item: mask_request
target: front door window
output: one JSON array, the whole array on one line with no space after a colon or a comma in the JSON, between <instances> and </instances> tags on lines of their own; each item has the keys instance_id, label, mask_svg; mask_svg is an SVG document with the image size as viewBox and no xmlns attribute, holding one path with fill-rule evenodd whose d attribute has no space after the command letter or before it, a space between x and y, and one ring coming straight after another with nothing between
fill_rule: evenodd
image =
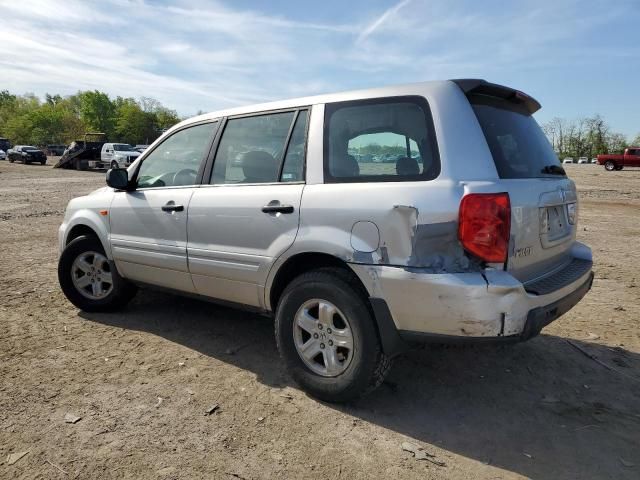
<instances>
[{"instance_id":1,"label":"front door window","mask_svg":"<svg viewBox=\"0 0 640 480\"><path fill-rule=\"evenodd\" d=\"M195 185L198 172L208 152L217 122L212 122L186 128L178 131L166 139L151 152L143 161L137 175L137 188L156 188Z\"/></svg>"}]
</instances>

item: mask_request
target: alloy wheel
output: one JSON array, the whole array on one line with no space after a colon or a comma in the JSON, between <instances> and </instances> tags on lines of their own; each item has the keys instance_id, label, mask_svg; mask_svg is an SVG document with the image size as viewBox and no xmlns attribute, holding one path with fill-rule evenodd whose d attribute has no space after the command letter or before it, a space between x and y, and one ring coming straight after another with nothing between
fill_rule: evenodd
<instances>
[{"instance_id":1,"label":"alloy wheel","mask_svg":"<svg viewBox=\"0 0 640 480\"><path fill-rule=\"evenodd\" d=\"M71 274L73 284L78 291L80 293L87 298L93 300L101 299L110 294L113 289L113 281L109 263L107 258L103 254L93 251L88 251L79 255L73 262Z\"/></svg>"},{"instance_id":2,"label":"alloy wheel","mask_svg":"<svg viewBox=\"0 0 640 480\"><path fill-rule=\"evenodd\" d=\"M304 364L316 374L326 377L334 377L343 373L349 366L353 357L354 349L354 343L352 330L346 317L335 305L328 301L320 299L312 299L307 301L298 309L293 322L293 331L295 347Z\"/></svg>"}]
</instances>

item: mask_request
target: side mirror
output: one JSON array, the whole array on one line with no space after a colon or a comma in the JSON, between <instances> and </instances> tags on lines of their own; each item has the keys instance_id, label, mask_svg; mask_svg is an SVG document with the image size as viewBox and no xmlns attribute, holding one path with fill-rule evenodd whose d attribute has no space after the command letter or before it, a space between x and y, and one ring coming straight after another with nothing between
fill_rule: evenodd
<instances>
[{"instance_id":1,"label":"side mirror","mask_svg":"<svg viewBox=\"0 0 640 480\"><path fill-rule=\"evenodd\" d=\"M117 168L108 170L106 177L106 182L109 187L119 190L127 190L129 185L128 174L127 170L122 168Z\"/></svg>"}]
</instances>

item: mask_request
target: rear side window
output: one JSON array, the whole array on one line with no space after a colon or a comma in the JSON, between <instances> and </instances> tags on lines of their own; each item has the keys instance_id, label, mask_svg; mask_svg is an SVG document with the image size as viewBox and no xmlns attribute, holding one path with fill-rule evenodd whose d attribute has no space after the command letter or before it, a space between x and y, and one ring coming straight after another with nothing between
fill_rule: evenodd
<instances>
[{"instance_id":1,"label":"rear side window","mask_svg":"<svg viewBox=\"0 0 640 480\"><path fill-rule=\"evenodd\" d=\"M523 106L504 100L482 95L472 95L469 99L482 129L496 166L500 178L509 179L545 177L556 175L562 172L560 162L545 134L532 116Z\"/></svg>"},{"instance_id":2,"label":"rear side window","mask_svg":"<svg viewBox=\"0 0 640 480\"><path fill-rule=\"evenodd\" d=\"M324 177L326 183L351 182L411 181L434 179L440 172L440 164L429 106L423 97L392 97L388 98L327 104L325 108Z\"/></svg>"}]
</instances>

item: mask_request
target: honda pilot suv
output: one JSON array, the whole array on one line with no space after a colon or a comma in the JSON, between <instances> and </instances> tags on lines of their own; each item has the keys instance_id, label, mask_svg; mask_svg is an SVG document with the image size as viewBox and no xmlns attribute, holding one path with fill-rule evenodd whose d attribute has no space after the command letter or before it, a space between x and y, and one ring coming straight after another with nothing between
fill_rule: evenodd
<instances>
[{"instance_id":1,"label":"honda pilot suv","mask_svg":"<svg viewBox=\"0 0 640 480\"><path fill-rule=\"evenodd\" d=\"M138 286L153 286L267 312L274 315L276 340L282 358L293 379L311 394L328 401L349 401L380 385L391 365L391 359L415 342L505 342L526 340L573 307L590 289L593 277L591 249L576 241L578 205L575 185L567 176L532 114L540 108L539 102L519 91L477 79L422 83L319 96L232 109L198 116L176 125L150 146L129 168L109 170L106 187L69 203L59 235L61 253L58 274L62 289L71 302L84 311L116 310L132 299Z\"/></svg>"}]
</instances>

